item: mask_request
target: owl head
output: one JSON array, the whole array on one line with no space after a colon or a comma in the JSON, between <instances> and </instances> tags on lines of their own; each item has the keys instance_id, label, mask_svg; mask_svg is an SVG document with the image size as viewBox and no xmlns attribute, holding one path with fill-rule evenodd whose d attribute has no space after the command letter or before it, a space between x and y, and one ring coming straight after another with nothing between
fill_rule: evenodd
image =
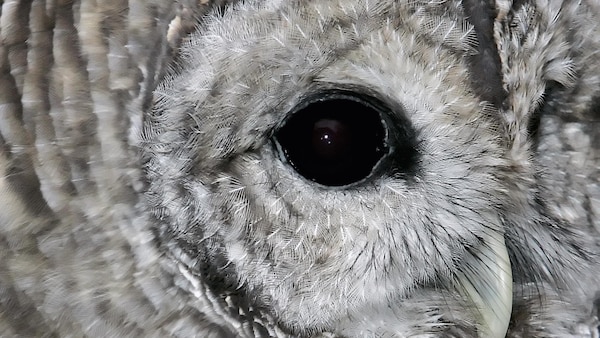
<instances>
[{"instance_id":1,"label":"owl head","mask_svg":"<svg viewBox=\"0 0 600 338\"><path fill-rule=\"evenodd\" d=\"M235 295L238 303L270 316L283 331L302 337L325 331L348 336L374 336L454 333L458 335L505 336L515 295L540 295L546 287L553 290L574 281L591 256L583 238L564 222L543 211L538 176L542 174L535 161L532 116L541 109L549 83L566 88L574 84L574 67L564 35L545 33L556 13L570 5L555 4L544 11L533 1L514 4L468 1L370 1L366 0L296 1L271 0L240 3L205 17L199 29L184 41L178 60L155 91L154 106L146 118L143 147L149 188L146 196L158 221L162 248L193 277L219 295ZM523 53L527 42L537 55Z\"/></svg>"}]
</instances>

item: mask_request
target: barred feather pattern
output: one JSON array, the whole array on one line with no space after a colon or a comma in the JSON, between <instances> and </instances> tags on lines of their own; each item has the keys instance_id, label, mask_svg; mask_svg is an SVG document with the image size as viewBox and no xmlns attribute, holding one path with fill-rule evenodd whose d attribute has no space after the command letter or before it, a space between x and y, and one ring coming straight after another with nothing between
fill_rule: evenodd
<instances>
[{"instance_id":1,"label":"barred feather pattern","mask_svg":"<svg viewBox=\"0 0 600 338\"><path fill-rule=\"evenodd\" d=\"M177 264L158 249L147 208L140 199L144 186L137 147L144 110L151 104L152 92L181 36L188 30L194 17L208 8L199 2L177 3L161 1L6 1L2 4L1 29L1 165L0 198L3 211L0 216L0 335L32 337L77 336L217 337L239 332L240 336L256 336L259 331L251 321L241 322L244 313L227 311L227 300L211 294L201 285L192 286L178 269Z\"/></svg>"},{"instance_id":2,"label":"barred feather pattern","mask_svg":"<svg viewBox=\"0 0 600 338\"><path fill-rule=\"evenodd\" d=\"M475 305L460 292L459 274L477 279L481 237L489 231L505 238L513 274L512 314L507 337L599 337L600 300L600 6L597 0L509 0L461 1L399 0L223 1L101 0L4 0L0 16L0 335L31 337L93 336L130 337L475 337L483 335ZM392 172L349 189L324 189L302 179L280 157L270 138L305 96L322 88L343 88L381 96L398 108L393 119L414 127L419 146L419 165L414 174Z\"/></svg>"}]
</instances>

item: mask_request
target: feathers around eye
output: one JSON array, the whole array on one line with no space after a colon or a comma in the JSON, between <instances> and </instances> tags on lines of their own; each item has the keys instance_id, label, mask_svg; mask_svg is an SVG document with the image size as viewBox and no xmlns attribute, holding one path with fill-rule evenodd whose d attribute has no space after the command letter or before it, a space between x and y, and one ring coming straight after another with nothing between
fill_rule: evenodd
<instances>
[{"instance_id":1,"label":"feathers around eye","mask_svg":"<svg viewBox=\"0 0 600 338\"><path fill-rule=\"evenodd\" d=\"M258 0L211 2L211 8L203 1L75 1L58 4L35 0L3 1L0 13L0 277L0 336L55 336L374 337L594 337L598 335L600 240L600 6L594 1L529 0L437 1L314 0L310 1ZM336 137L334 146L316 150L351 167L371 163L348 183L341 165L293 162L315 160L315 156L288 157L292 143L316 137ZM318 108L307 119L300 116L316 101Z\"/></svg>"}]
</instances>

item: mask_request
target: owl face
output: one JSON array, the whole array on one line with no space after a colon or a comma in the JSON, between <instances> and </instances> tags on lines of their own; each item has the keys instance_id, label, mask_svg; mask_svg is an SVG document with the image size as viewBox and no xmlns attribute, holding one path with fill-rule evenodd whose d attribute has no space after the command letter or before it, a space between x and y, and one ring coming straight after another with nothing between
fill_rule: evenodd
<instances>
[{"instance_id":1,"label":"owl face","mask_svg":"<svg viewBox=\"0 0 600 338\"><path fill-rule=\"evenodd\" d=\"M266 309L288 331L300 335L328 330L344 333L342 328L377 313L382 326L409 333L419 327L436 332L458 323L475 331L503 336L508 322L512 284L501 214L507 212L509 162L499 131L503 128L495 106L479 94L470 58L477 53L477 34L459 4L418 1L338 1L299 2L267 1L257 4L241 4L211 19L183 45L180 62L155 93L155 105L146 123L149 192L166 249L202 279L215 281L213 287L239 291L252 306Z\"/></svg>"}]
</instances>

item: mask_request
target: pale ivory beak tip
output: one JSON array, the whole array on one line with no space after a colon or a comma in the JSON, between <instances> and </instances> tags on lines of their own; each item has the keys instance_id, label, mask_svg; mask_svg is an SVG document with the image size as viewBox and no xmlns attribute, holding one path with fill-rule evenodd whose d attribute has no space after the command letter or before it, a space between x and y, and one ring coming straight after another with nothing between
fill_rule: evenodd
<instances>
[{"instance_id":1,"label":"pale ivory beak tip","mask_svg":"<svg viewBox=\"0 0 600 338\"><path fill-rule=\"evenodd\" d=\"M466 294L478 308L480 316L480 323L481 337L502 338L506 336L512 311L512 275L510 262L502 233L492 233L486 239L486 246L476 258L471 262L467 273L458 276L459 285Z\"/></svg>"}]
</instances>

